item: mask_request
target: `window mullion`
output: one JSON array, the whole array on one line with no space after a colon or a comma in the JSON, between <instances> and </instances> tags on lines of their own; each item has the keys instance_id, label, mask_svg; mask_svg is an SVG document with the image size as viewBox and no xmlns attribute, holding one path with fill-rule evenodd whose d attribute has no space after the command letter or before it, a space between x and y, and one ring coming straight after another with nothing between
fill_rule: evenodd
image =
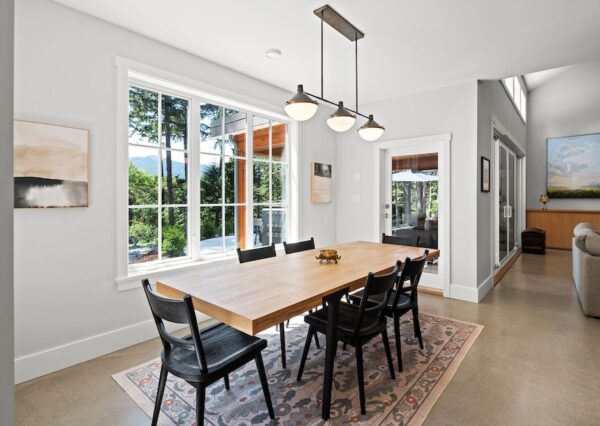
<instances>
[{"instance_id":1,"label":"window mullion","mask_svg":"<svg viewBox=\"0 0 600 426\"><path fill-rule=\"evenodd\" d=\"M190 100L191 104L188 113L190 117L188 121L188 133L189 137L188 144L188 161L190 165L188 172L188 209L190 228L188 234L191 237L189 243L191 259L196 260L200 258L200 178L198 174L199 170L200 157L200 100L193 96Z\"/></svg>"},{"instance_id":2,"label":"window mullion","mask_svg":"<svg viewBox=\"0 0 600 426\"><path fill-rule=\"evenodd\" d=\"M157 243L158 250L157 257L158 262L162 260L162 156L163 152L161 147L162 135L162 126L163 122L162 113L162 93L158 92L158 127L157 131L158 143L158 166L157 170L158 180L157 184L158 186L158 202Z\"/></svg>"},{"instance_id":3,"label":"window mullion","mask_svg":"<svg viewBox=\"0 0 600 426\"><path fill-rule=\"evenodd\" d=\"M269 167L268 177L269 175L269 244L273 244L273 207L272 188L273 184L272 173L272 126L273 123L272 120L269 120L269 125L268 148L269 153L268 157L269 161L268 163Z\"/></svg>"},{"instance_id":4,"label":"window mullion","mask_svg":"<svg viewBox=\"0 0 600 426\"><path fill-rule=\"evenodd\" d=\"M245 187L246 195L246 224L247 222L246 231L246 235L244 236L246 243L246 248L252 248L254 244L254 219L253 178L253 172L254 168L253 163L253 146L254 142L253 138L254 134L254 114L248 114L246 133L246 189Z\"/></svg>"},{"instance_id":5,"label":"window mullion","mask_svg":"<svg viewBox=\"0 0 600 426\"><path fill-rule=\"evenodd\" d=\"M226 108L222 107L222 116L221 118L222 122L221 131L222 129L221 138L221 150L219 160L220 158L221 172L221 230L222 234L221 245L221 250L224 254L225 250L225 236L226 232L225 227L225 166L225 159L224 155L225 147L225 109Z\"/></svg>"}]
</instances>

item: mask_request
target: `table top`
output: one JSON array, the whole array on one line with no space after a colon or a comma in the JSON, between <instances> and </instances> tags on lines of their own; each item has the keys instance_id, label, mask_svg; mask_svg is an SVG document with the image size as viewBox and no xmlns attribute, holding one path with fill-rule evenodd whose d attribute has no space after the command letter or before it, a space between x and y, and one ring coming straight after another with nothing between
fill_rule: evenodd
<instances>
[{"instance_id":1,"label":"table top","mask_svg":"<svg viewBox=\"0 0 600 426\"><path fill-rule=\"evenodd\" d=\"M347 287L353 290L363 287L368 272L382 273L392 269L397 259L413 258L423 255L424 248L358 241L326 247L337 250L341 258L338 264L321 264L315 258L319 249L275 257L242 264L232 264L209 267L179 278L159 280L156 285L157 291L168 297L179 298L186 294L191 294L196 310L249 334L254 335L266 329L320 305L323 297ZM430 249L430 258L438 257L439 251Z\"/></svg>"}]
</instances>

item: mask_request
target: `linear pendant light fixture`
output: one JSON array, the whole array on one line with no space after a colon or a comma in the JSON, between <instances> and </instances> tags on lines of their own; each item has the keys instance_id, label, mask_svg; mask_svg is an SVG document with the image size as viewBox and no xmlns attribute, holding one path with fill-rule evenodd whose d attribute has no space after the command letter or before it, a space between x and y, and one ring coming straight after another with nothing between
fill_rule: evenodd
<instances>
[{"instance_id":1,"label":"linear pendant light fixture","mask_svg":"<svg viewBox=\"0 0 600 426\"><path fill-rule=\"evenodd\" d=\"M321 97L305 92L302 84L297 85L297 93L285 104L285 112L293 119L299 121L306 121L314 116L318 108L318 100L337 106L336 111L327 118L328 127L337 132L345 132L354 126L357 115L367 119L366 123L357 130L363 140L375 141L383 135L385 129L373 119L373 115L362 115L358 110L358 40L364 38L364 34L327 4L315 10L314 14L321 19ZM324 21L355 44L355 110L344 107L342 100L336 103L324 98L323 83L323 31Z\"/></svg>"}]
</instances>

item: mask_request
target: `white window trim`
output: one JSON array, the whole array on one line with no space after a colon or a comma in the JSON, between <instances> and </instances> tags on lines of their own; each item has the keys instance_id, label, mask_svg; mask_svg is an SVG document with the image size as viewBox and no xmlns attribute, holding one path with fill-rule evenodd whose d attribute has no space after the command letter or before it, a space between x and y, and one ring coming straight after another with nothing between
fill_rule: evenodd
<instances>
[{"instance_id":1,"label":"white window trim","mask_svg":"<svg viewBox=\"0 0 600 426\"><path fill-rule=\"evenodd\" d=\"M515 100L515 96L510 94L510 92L505 82L505 79L501 79L500 83L505 91L507 96L510 100L516 110L518 115L523 123L526 124L527 118L527 110L523 113L521 109L521 106L517 104ZM523 92L523 96L525 97L526 106L528 102L527 99L528 98L527 87L524 80L521 76L514 76L506 78L515 78L519 80L519 83ZM513 87L513 93L514 91L514 85Z\"/></svg>"},{"instance_id":2,"label":"white window trim","mask_svg":"<svg viewBox=\"0 0 600 426\"><path fill-rule=\"evenodd\" d=\"M199 203L197 207L190 199L189 225L190 247L191 257L147 265L129 265L127 244L128 228L128 122L127 117L129 105L128 89L130 85L138 85L191 100L190 111L191 116L190 125L193 130L199 126L200 112L195 110L199 104L196 100L214 103L245 112L249 115L249 121L254 115L266 117L288 125L288 165L287 240L297 240L299 223L298 210L299 193L298 186L293 183L298 183L298 153L299 125L277 110L275 106L243 96L145 64L122 57L116 57L117 74L116 141L116 260L117 268L115 281L118 291L141 287L141 278L155 279L162 276L172 276L185 274L209 264L230 262L236 257L235 253L222 253L215 255L200 255L200 244L198 232L200 225ZM191 131L189 150L190 169L199 166L199 141L193 141L200 136ZM247 222L252 223L253 206L251 185L247 185ZM247 182L252 182L252 156L248 156L246 171ZM189 191L199 191L200 182L193 178L189 185ZM248 132L247 149L252 148L252 132ZM246 242L252 246L252 235L246 232Z\"/></svg>"}]
</instances>

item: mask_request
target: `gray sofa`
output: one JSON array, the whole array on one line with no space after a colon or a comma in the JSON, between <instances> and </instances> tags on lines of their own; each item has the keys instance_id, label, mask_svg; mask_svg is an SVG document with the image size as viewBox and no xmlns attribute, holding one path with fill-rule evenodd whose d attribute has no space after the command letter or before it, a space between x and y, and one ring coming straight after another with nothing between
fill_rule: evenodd
<instances>
[{"instance_id":1,"label":"gray sofa","mask_svg":"<svg viewBox=\"0 0 600 426\"><path fill-rule=\"evenodd\" d=\"M592 225L588 223L580 223L574 228L573 245L573 277L578 296L585 315L596 317L600 317L600 233L594 229Z\"/></svg>"}]
</instances>

